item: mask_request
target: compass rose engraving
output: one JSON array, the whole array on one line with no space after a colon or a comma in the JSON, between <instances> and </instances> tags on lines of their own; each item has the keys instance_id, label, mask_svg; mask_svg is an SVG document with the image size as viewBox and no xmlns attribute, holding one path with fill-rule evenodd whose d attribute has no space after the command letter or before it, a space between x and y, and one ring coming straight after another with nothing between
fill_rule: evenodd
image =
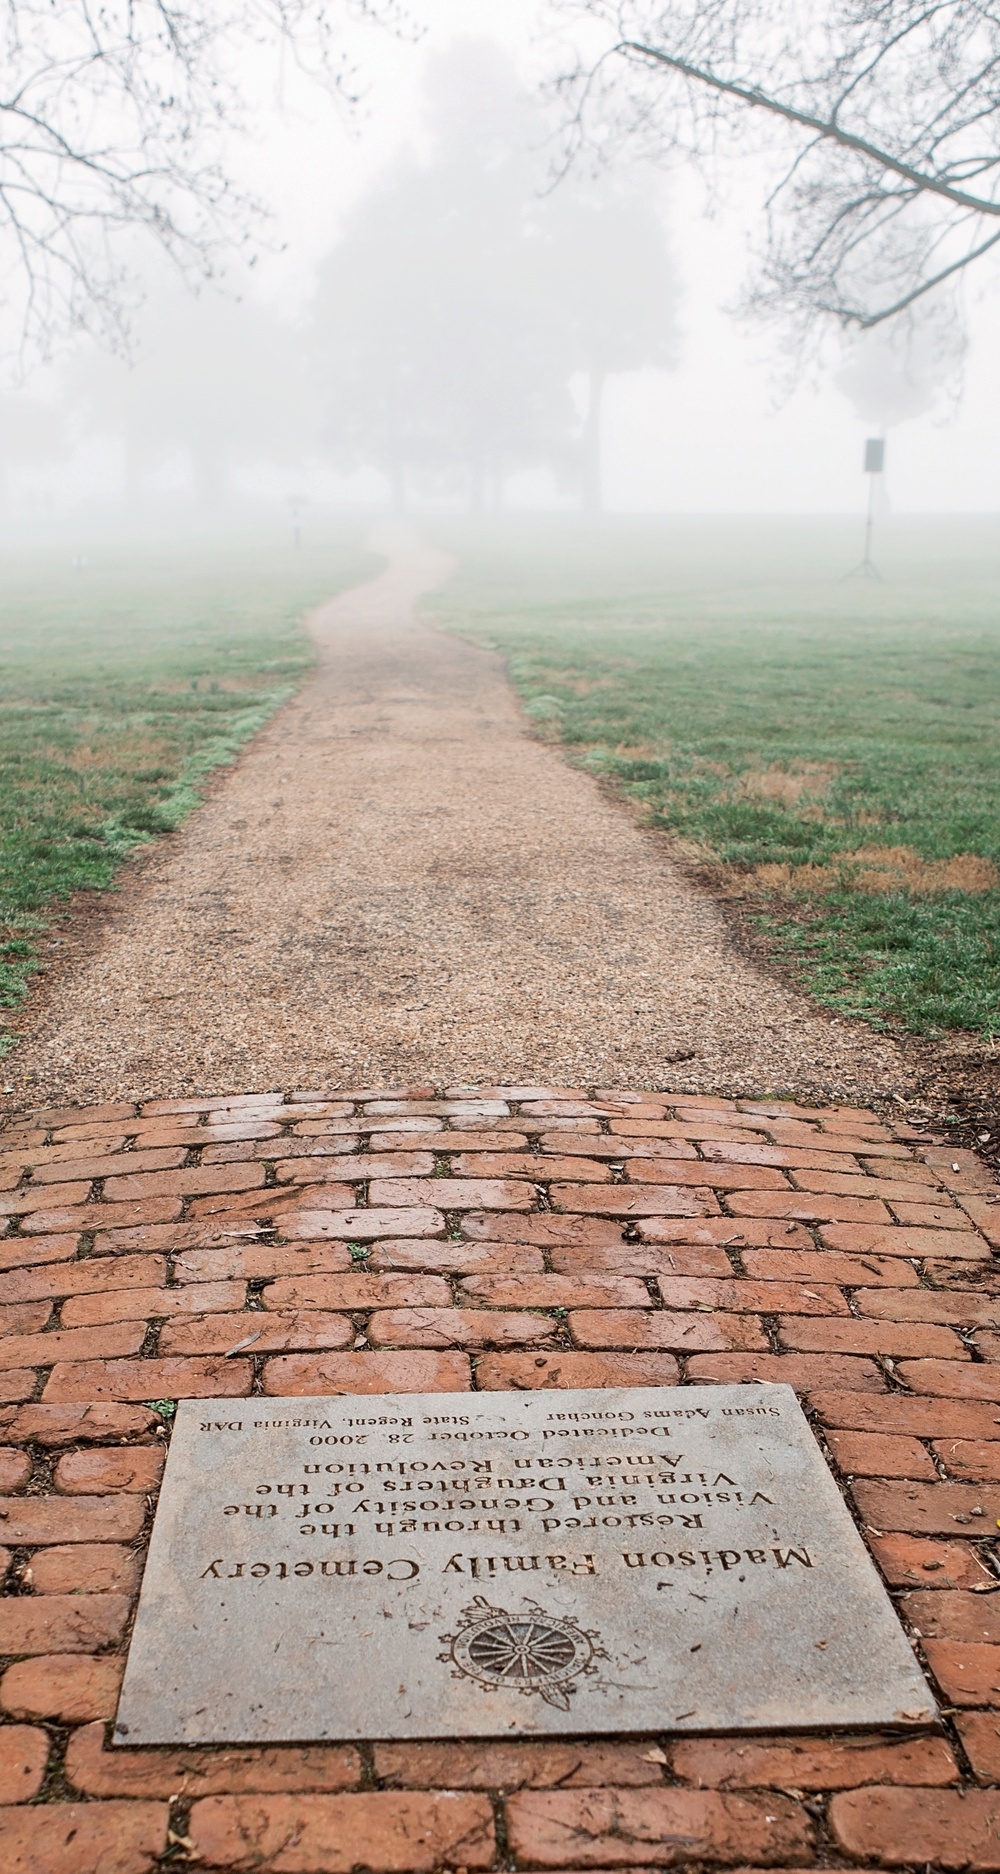
<instances>
[{"instance_id":1,"label":"compass rose engraving","mask_svg":"<svg viewBox=\"0 0 1000 1874\"><path fill-rule=\"evenodd\" d=\"M596 1659L608 1657L596 1631L583 1630L574 1617L549 1615L537 1602L526 1600L525 1611L513 1614L478 1597L463 1610L456 1634L439 1636L447 1650L437 1657L453 1665L452 1677L470 1677L489 1693L502 1688L539 1696L547 1703L566 1711L579 1678L597 1673Z\"/></svg>"}]
</instances>

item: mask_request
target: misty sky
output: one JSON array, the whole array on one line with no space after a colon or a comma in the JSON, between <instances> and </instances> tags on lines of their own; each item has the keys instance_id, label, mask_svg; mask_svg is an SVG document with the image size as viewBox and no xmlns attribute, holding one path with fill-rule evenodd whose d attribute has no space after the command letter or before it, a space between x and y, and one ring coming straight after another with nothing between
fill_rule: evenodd
<instances>
[{"instance_id":1,"label":"misty sky","mask_svg":"<svg viewBox=\"0 0 1000 1874\"><path fill-rule=\"evenodd\" d=\"M728 312L747 270L747 243L761 199L759 179L744 174L727 183L727 197L712 219L705 219L702 185L683 171L649 182L661 195L681 289L679 365L675 370L616 378L606 394L605 491L607 508L627 511L783 512L860 510L867 493L860 466L864 435L878 426L862 420L832 381L800 386L789 399L781 389L779 337L771 328L742 328ZM401 144L420 145L423 77L427 59L458 37L486 37L508 49L529 82L552 58L552 48L539 40L537 0L417 0L414 10L428 28L419 45L396 42L376 27L352 28L369 94L353 125L285 59L279 71L259 71L260 136L237 153L238 169L276 206L276 233L285 251L264 256L249 290L294 316L308 302L315 264L329 248L347 211ZM970 340L961 404L902 424L890 433L885 487L895 512L1000 510L1000 356L993 335L1000 308L1000 277L987 267L966 285ZM530 478L511 493L531 498Z\"/></svg>"}]
</instances>

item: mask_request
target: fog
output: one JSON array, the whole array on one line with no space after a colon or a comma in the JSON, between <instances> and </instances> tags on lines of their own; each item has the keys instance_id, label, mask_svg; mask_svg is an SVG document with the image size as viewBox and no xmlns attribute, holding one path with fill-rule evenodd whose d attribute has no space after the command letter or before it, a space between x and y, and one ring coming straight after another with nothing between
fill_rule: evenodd
<instances>
[{"instance_id":1,"label":"fog","mask_svg":"<svg viewBox=\"0 0 1000 1874\"><path fill-rule=\"evenodd\" d=\"M584 165L557 180L550 124L537 82L553 66L554 38L533 0L443 0L419 8L421 36L356 24L361 103L336 103L290 60L273 69L248 52L257 107L250 139L232 141L232 161L241 180L270 200L275 215L252 268L235 259L223 279L194 288L156 248L132 237L126 258L141 280L127 357L71 332L51 359L8 381L0 405L0 542L69 531L78 543L97 533L230 528L262 517L288 536L338 510L479 512L548 509L669 514L862 514L868 493L861 465L866 435L888 437L880 504L900 515L1000 510L1000 359L990 339L996 308L996 276L986 271L965 289L964 327L929 323L905 349L885 330L834 343L797 373L776 330L752 325L732 312L756 234L764 173L752 158L720 168L712 200L694 169L624 161L595 176Z\"/></svg>"}]
</instances>

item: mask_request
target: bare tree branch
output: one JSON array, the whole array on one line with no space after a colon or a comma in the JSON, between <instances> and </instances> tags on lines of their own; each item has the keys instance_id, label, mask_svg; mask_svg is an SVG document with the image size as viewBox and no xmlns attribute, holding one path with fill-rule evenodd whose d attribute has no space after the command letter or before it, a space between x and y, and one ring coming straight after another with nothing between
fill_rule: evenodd
<instances>
[{"instance_id":1,"label":"bare tree branch","mask_svg":"<svg viewBox=\"0 0 1000 1874\"><path fill-rule=\"evenodd\" d=\"M212 279L236 251L250 258L267 216L263 205L234 181L230 163L233 139L247 128L250 103L245 77L249 54L286 45L297 62L346 105L357 99L357 80L346 28L367 17L405 29L404 0L143 0L0 0L0 311L6 325L6 346L24 365L50 355L73 329L86 329L113 349L126 345L130 312L138 296L135 237L153 240L188 277Z\"/></svg>"},{"instance_id":2,"label":"bare tree branch","mask_svg":"<svg viewBox=\"0 0 1000 1874\"><path fill-rule=\"evenodd\" d=\"M803 339L829 321L867 329L926 304L929 317L946 317L945 295L998 244L989 227L1000 218L1000 2L992 0L550 0L550 13L573 27L577 50L555 82L563 104L564 161L612 160L624 150L657 160L711 161L723 138L782 162L767 191L764 237L745 303L755 312L789 321Z\"/></svg>"}]
</instances>

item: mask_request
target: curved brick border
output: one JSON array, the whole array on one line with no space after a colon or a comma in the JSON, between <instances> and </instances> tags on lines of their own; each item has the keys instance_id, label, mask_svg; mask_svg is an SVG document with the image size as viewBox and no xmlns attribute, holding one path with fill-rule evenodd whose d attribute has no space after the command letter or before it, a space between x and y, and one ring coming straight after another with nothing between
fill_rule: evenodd
<instances>
[{"instance_id":1,"label":"curved brick border","mask_svg":"<svg viewBox=\"0 0 1000 1874\"><path fill-rule=\"evenodd\" d=\"M975 1157L856 1109L550 1088L414 1089L159 1101L30 1115L0 1134L0 1574L0 1865L33 1874L134 1874L183 1863L299 1874L329 1871L587 1867L884 1865L1000 1868L1000 1568L995 1559L1000 1479L1000 1193ZM732 1382L790 1381L804 1399L948 1711L943 1734L737 1738L110 1751L105 1746L170 1420L151 1405L190 1396Z\"/></svg>"}]
</instances>

